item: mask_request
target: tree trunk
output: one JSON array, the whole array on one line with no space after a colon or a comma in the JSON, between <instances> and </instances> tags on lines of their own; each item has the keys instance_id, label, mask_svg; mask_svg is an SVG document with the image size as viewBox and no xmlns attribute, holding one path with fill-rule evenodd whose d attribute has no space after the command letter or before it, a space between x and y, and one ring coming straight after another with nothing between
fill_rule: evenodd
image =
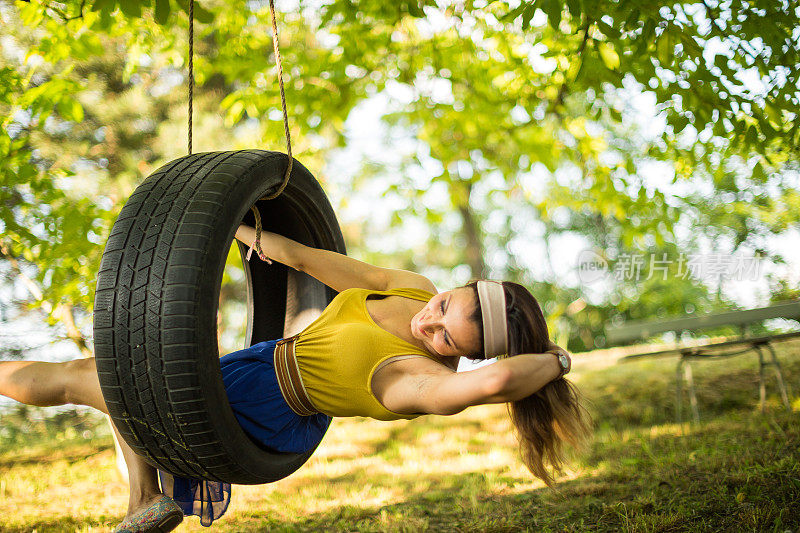
<instances>
[{"instance_id":1,"label":"tree trunk","mask_svg":"<svg viewBox=\"0 0 800 533\"><path fill-rule=\"evenodd\" d=\"M452 195L460 200L456 206L462 218L462 229L466 242L465 255L473 277L477 279L485 279L487 276L487 271L486 264L484 260L484 252L480 230L476 222L476 217L471 208L469 201L472 188L472 184L465 181L457 181L452 186L462 188L461 194Z\"/></svg>"}]
</instances>

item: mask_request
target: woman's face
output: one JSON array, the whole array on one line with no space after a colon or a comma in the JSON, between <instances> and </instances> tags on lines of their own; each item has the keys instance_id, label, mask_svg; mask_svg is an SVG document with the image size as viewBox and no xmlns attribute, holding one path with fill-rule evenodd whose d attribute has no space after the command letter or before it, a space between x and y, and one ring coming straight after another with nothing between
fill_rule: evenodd
<instances>
[{"instance_id":1,"label":"woman's face","mask_svg":"<svg viewBox=\"0 0 800 533\"><path fill-rule=\"evenodd\" d=\"M478 354L479 350L480 336L478 325L468 319L474 311L477 302L471 289L467 287L462 287L435 295L420 312L413 316L410 323L412 335L423 342L431 351L442 356L465 356Z\"/></svg>"}]
</instances>

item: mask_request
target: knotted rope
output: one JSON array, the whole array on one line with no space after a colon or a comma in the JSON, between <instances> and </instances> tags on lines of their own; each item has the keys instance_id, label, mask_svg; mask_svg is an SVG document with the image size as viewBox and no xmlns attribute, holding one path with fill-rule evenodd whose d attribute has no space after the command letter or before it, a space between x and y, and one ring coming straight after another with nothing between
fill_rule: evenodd
<instances>
[{"instance_id":1,"label":"knotted rope","mask_svg":"<svg viewBox=\"0 0 800 533\"><path fill-rule=\"evenodd\" d=\"M253 212L255 217L255 223L256 235L255 240L250 247L246 256L246 260L249 261L254 248L257 254L260 259L272 265L272 262L265 254L261 248L260 241L262 228L260 214L258 210L254 205L250 208Z\"/></svg>"}]
</instances>

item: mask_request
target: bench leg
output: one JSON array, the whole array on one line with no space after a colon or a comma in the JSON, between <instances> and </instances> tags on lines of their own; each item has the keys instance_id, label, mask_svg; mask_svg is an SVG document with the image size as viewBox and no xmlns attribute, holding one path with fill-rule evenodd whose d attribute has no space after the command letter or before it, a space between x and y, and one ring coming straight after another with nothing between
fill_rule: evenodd
<instances>
[{"instance_id":1,"label":"bench leg","mask_svg":"<svg viewBox=\"0 0 800 533\"><path fill-rule=\"evenodd\" d=\"M690 403L692 410L693 418L696 423L699 423L699 410L693 380L691 368L689 362L682 357L679 360L676 371L676 379L677 383L676 396L676 412L678 423L682 425L682 405L683 381L684 375L687 381ZM681 372L682 366L684 370L683 376Z\"/></svg>"},{"instance_id":2,"label":"bench leg","mask_svg":"<svg viewBox=\"0 0 800 533\"><path fill-rule=\"evenodd\" d=\"M676 391L676 415L678 423L682 425L682 386L683 378L681 372L681 368L684 361L682 357L678 361L676 372L676 382L677 386Z\"/></svg>"},{"instance_id":3,"label":"bench leg","mask_svg":"<svg viewBox=\"0 0 800 533\"><path fill-rule=\"evenodd\" d=\"M789 399L791 395L788 385L786 385L783 379L780 365L775 351L771 344L767 342L766 347L769 349L772 361L767 364L772 364L776 377L783 402L788 411L791 412L791 407Z\"/></svg>"},{"instance_id":4,"label":"bench leg","mask_svg":"<svg viewBox=\"0 0 800 533\"><path fill-rule=\"evenodd\" d=\"M759 360L759 380L760 408L760 412L763 414L765 411L765 405L766 395L764 373L764 368L766 364L764 360L763 353L759 345L754 346L758 354Z\"/></svg>"},{"instance_id":5,"label":"bench leg","mask_svg":"<svg viewBox=\"0 0 800 533\"><path fill-rule=\"evenodd\" d=\"M684 368L686 378L688 383L689 389L690 405L691 403L692 412L695 423L700 423L698 404L695 392L691 367L688 360Z\"/></svg>"}]
</instances>

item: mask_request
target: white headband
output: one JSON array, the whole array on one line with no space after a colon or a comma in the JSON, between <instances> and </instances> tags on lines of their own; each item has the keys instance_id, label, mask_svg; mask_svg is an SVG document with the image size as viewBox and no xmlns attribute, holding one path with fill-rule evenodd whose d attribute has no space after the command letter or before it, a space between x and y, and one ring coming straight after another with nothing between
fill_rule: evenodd
<instances>
[{"instance_id":1,"label":"white headband","mask_svg":"<svg viewBox=\"0 0 800 533\"><path fill-rule=\"evenodd\" d=\"M483 323L484 345L484 352L486 360L493 357L505 357L508 353L506 309L505 293L501 282L489 280L481 280L477 282L477 287Z\"/></svg>"}]
</instances>

